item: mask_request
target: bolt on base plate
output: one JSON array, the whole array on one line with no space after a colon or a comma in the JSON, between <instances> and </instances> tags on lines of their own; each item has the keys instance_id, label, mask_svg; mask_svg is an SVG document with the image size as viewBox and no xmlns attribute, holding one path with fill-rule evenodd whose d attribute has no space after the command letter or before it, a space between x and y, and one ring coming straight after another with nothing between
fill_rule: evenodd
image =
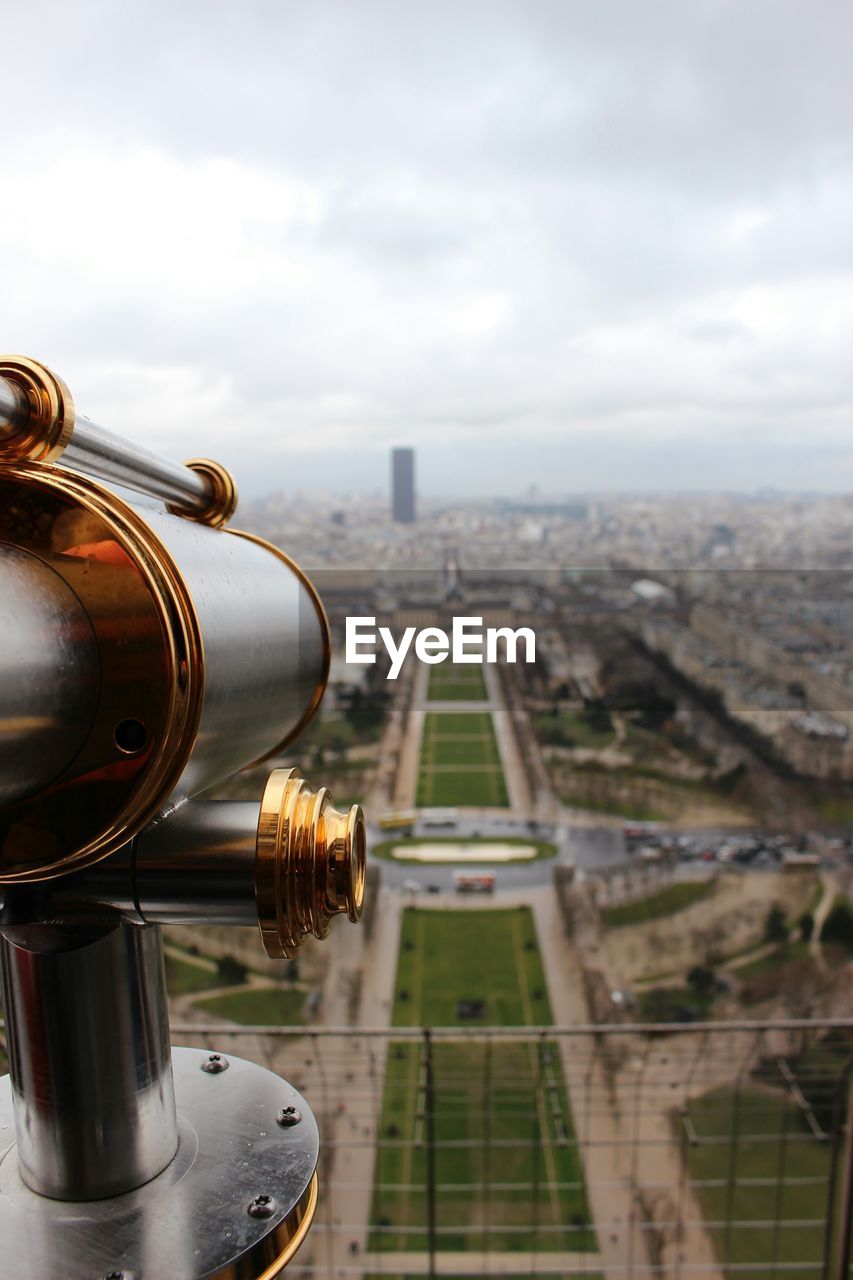
<instances>
[{"instance_id":1,"label":"bolt on base plate","mask_svg":"<svg viewBox=\"0 0 853 1280\"><path fill-rule=\"evenodd\" d=\"M254 1063L228 1056L226 1069L210 1069L211 1054L202 1050L179 1048L172 1052L180 1140L176 1157L162 1173L136 1190L104 1200L80 1202L57 1201L33 1193L22 1181L18 1172L10 1078L0 1078L0 1256L3 1274L29 1280L61 1275L64 1280L100 1280L107 1275L129 1280L225 1280L278 1275L301 1244L313 1218L317 1196L316 1168L319 1146L316 1121L304 1098L286 1081ZM299 1123L281 1125L280 1113L300 1115Z\"/></svg>"}]
</instances>

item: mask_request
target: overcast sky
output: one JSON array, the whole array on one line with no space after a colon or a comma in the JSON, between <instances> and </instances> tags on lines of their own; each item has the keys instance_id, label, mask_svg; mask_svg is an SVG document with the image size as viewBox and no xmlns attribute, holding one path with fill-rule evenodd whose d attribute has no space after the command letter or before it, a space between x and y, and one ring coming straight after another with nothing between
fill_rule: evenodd
<instances>
[{"instance_id":1,"label":"overcast sky","mask_svg":"<svg viewBox=\"0 0 853 1280\"><path fill-rule=\"evenodd\" d=\"M322 487L339 490L385 487L391 444L416 446L421 490L440 495L639 488L853 488L853 7L848 0L674 0L670 3L501 0L190 3L4 2L0 193L0 348L40 357L65 377L82 412L178 457L205 452L233 466L244 491Z\"/></svg>"}]
</instances>

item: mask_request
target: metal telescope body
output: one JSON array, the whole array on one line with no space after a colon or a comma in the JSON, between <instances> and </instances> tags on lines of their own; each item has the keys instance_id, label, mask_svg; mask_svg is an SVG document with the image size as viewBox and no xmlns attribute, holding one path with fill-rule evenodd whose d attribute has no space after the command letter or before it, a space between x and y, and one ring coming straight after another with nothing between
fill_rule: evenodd
<instances>
[{"instance_id":1,"label":"metal telescope body","mask_svg":"<svg viewBox=\"0 0 853 1280\"><path fill-rule=\"evenodd\" d=\"M286 1081L250 1062L170 1045L160 924L257 924L268 956L293 956L307 936L325 938L335 914L359 919L364 885L365 839L361 808L338 812L325 788L315 790L293 769L273 769L259 803L216 802L200 798L208 788L250 765L277 756L311 719L326 687L331 649L326 614L309 580L283 552L255 536L228 528L238 495L228 471L206 458L179 466L76 415L67 387L47 367L21 356L0 359L0 957L10 1075L0 1081L0 1279L271 1280L282 1272L308 1232L317 1201L318 1132L309 1105Z\"/></svg>"}]
</instances>

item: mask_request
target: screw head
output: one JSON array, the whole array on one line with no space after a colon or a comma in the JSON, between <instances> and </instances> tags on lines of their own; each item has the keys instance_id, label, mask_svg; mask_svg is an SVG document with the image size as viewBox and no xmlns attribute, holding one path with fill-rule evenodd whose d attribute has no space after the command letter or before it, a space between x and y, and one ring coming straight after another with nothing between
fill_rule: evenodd
<instances>
[{"instance_id":1,"label":"screw head","mask_svg":"<svg viewBox=\"0 0 853 1280\"><path fill-rule=\"evenodd\" d=\"M301 1121L302 1115L299 1109L292 1105L279 1109L276 1119L279 1126L287 1128L297 1126Z\"/></svg>"},{"instance_id":2,"label":"screw head","mask_svg":"<svg viewBox=\"0 0 853 1280\"><path fill-rule=\"evenodd\" d=\"M277 1209L277 1205L274 1197L267 1193L261 1193L256 1195L249 1205L247 1212L252 1218L265 1219L273 1216Z\"/></svg>"},{"instance_id":3,"label":"screw head","mask_svg":"<svg viewBox=\"0 0 853 1280\"><path fill-rule=\"evenodd\" d=\"M221 1054L211 1053L201 1064L201 1070L210 1074L218 1074L223 1072L229 1068L229 1060Z\"/></svg>"}]
</instances>

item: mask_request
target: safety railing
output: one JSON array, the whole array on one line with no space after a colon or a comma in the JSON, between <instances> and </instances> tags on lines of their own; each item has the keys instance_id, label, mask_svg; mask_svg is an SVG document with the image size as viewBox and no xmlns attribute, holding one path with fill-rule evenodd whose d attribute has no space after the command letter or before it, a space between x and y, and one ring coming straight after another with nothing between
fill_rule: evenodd
<instances>
[{"instance_id":1,"label":"safety railing","mask_svg":"<svg viewBox=\"0 0 853 1280\"><path fill-rule=\"evenodd\" d=\"M314 1231L289 1273L295 1276L511 1276L716 1278L797 1276L798 1280L838 1280L849 1275L853 1157L851 1113L852 1020L497 1028L490 1027L359 1029L173 1025L176 1041L201 1045L233 1036L236 1050L282 1072L307 1094L324 1134L321 1201Z\"/></svg>"}]
</instances>

